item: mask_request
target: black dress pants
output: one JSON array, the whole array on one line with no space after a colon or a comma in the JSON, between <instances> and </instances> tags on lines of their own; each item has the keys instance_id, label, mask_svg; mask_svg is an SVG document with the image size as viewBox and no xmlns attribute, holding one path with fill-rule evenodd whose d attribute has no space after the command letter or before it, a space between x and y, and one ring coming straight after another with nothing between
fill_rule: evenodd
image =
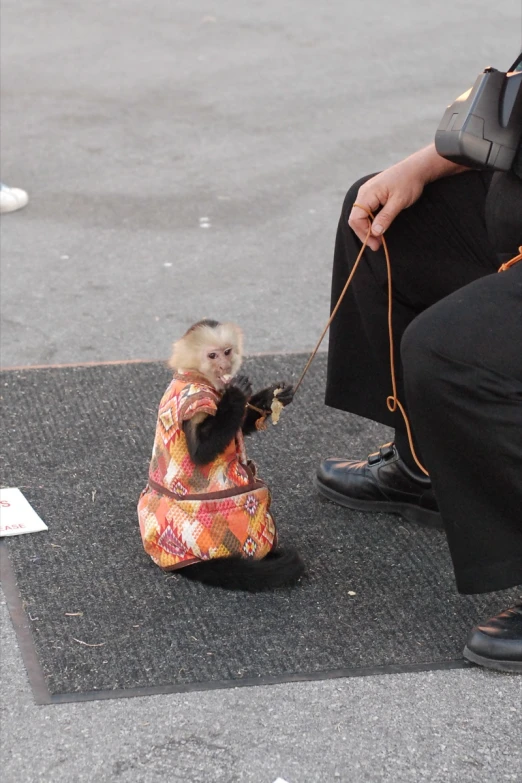
<instances>
[{"instance_id":1,"label":"black dress pants","mask_svg":"<svg viewBox=\"0 0 522 783\"><path fill-rule=\"evenodd\" d=\"M504 179L492 185L489 173L469 172L428 184L420 200L398 216L386 234L391 259L393 288L393 324L398 397L406 409L412 425L417 454L429 472L447 534L459 592L485 592L522 584L522 262L499 274L499 262L517 254L522 241L522 183ZM399 454L415 469L401 414L388 412L385 399L391 392L387 315L387 280L384 253L367 250L330 331L326 404L393 426ZM336 240L332 286L332 305L336 302L361 246L346 221L363 179L351 187L344 204Z\"/></svg>"}]
</instances>

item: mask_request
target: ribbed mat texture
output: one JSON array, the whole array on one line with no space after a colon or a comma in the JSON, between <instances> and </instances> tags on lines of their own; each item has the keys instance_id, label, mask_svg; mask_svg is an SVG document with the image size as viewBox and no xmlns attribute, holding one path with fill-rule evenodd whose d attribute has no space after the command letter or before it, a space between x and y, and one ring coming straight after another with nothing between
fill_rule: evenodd
<instances>
[{"instance_id":1,"label":"ribbed mat texture","mask_svg":"<svg viewBox=\"0 0 522 783\"><path fill-rule=\"evenodd\" d=\"M364 457L391 436L382 426L324 407L325 356L319 354L294 403L284 412L278 425L247 439L248 453L271 488L281 542L295 544L308 565L308 577L296 588L254 595L207 588L159 570L142 550L135 505L147 477L158 402L169 380L169 371L160 363L11 371L2 373L2 485L19 487L46 523L50 531L5 539L37 653L50 694L193 685L203 688L226 682L296 679L389 665L438 664L458 659L470 627L508 605L510 596L458 596L444 533L414 526L393 515L352 512L319 498L311 484L318 461L328 456ZM251 357L244 366L256 386L297 378L306 360L305 355Z\"/></svg>"}]
</instances>

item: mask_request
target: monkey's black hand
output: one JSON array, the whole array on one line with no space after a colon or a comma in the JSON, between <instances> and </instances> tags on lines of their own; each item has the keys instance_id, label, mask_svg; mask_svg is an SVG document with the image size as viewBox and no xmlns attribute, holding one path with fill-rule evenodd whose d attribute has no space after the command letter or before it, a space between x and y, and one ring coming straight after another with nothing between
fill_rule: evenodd
<instances>
[{"instance_id":1,"label":"monkey's black hand","mask_svg":"<svg viewBox=\"0 0 522 783\"><path fill-rule=\"evenodd\" d=\"M246 375L236 375L228 382L227 388L233 388L238 389L248 400L252 395L252 386L249 379Z\"/></svg>"},{"instance_id":2,"label":"monkey's black hand","mask_svg":"<svg viewBox=\"0 0 522 783\"><path fill-rule=\"evenodd\" d=\"M292 402L294 395L294 387L286 382L281 382L274 387L274 390L278 388L282 390L277 394L277 398L283 406L287 406Z\"/></svg>"},{"instance_id":3,"label":"monkey's black hand","mask_svg":"<svg viewBox=\"0 0 522 783\"><path fill-rule=\"evenodd\" d=\"M269 412L274 396L275 389L281 389L276 398L285 406L288 405L292 401L294 393L294 387L284 382L280 382L258 392L250 399L251 403Z\"/></svg>"}]
</instances>

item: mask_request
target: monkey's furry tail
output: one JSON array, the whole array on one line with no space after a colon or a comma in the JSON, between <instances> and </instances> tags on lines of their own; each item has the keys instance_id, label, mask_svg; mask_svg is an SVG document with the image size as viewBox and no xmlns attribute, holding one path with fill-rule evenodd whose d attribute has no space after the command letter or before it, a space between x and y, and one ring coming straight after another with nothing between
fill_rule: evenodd
<instances>
[{"instance_id":1,"label":"monkey's furry tail","mask_svg":"<svg viewBox=\"0 0 522 783\"><path fill-rule=\"evenodd\" d=\"M189 579L213 586L231 590L240 590L252 592L257 592L295 584L305 571L305 565L295 549L275 549L262 559L256 560L246 559L238 556L212 559L179 569L177 573Z\"/></svg>"}]
</instances>

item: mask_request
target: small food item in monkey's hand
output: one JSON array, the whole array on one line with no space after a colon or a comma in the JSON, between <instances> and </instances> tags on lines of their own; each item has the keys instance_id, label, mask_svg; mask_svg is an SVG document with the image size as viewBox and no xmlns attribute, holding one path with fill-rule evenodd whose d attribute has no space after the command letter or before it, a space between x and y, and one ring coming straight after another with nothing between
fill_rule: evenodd
<instances>
[{"instance_id":1,"label":"small food item in monkey's hand","mask_svg":"<svg viewBox=\"0 0 522 783\"><path fill-rule=\"evenodd\" d=\"M222 380L224 384L228 384L232 377L232 375L230 374L225 374L221 376L221 380Z\"/></svg>"},{"instance_id":2,"label":"small food item in monkey's hand","mask_svg":"<svg viewBox=\"0 0 522 783\"><path fill-rule=\"evenodd\" d=\"M282 403L277 399L277 395L284 389L278 388L274 390L274 394L273 399L271 404L272 418L271 416L273 425L276 425L278 422L282 411L284 407Z\"/></svg>"}]
</instances>

